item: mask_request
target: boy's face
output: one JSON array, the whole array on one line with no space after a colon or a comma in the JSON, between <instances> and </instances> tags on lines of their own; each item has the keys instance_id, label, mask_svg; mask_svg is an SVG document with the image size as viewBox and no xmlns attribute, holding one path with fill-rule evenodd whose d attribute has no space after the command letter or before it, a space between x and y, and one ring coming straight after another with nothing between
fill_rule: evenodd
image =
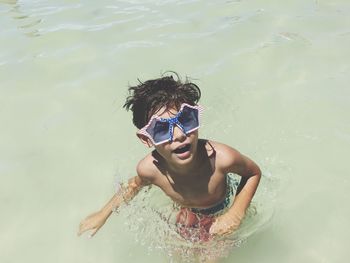
<instances>
[{"instance_id":1,"label":"boy's face","mask_svg":"<svg viewBox=\"0 0 350 263\"><path fill-rule=\"evenodd\" d=\"M174 125L173 134L173 141L157 145L154 146L158 153L168 162L172 164L179 165L190 163L192 161L197 150L198 136L198 129L186 135L178 126ZM179 112L175 107L163 107L156 112L155 113L156 115L162 118L168 119L174 117ZM153 145L147 137L141 140L149 145Z\"/></svg>"}]
</instances>

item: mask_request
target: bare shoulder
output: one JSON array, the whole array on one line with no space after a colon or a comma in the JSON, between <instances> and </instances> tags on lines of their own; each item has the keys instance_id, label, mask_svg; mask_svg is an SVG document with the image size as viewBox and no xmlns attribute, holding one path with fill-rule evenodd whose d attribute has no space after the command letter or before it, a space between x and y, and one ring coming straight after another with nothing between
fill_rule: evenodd
<instances>
[{"instance_id":1,"label":"bare shoulder","mask_svg":"<svg viewBox=\"0 0 350 263\"><path fill-rule=\"evenodd\" d=\"M152 153L148 154L143 158L143 159L139 161L136 168L138 176L144 181L144 182L149 184L153 182L157 175L158 175L159 171L155 164L154 163L155 159L152 155Z\"/></svg>"},{"instance_id":2,"label":"bare shoulder","mask_svg":"<svg viewBox=\"0 0 350 263\"><path fill-rule=\"evenodd\" d=\"M224 169L229 167L233 165L238 162L242 156L240 152L232 147L222 143L214 141L208 141L208 144L214 149L216 156L216 164L219 168Z\"/></svg>"},{"instance_id":3,"label":"bare shoulder","mask_svg":"<svg viewBox=\"0 0 350 263\"><path fill-rule=\"evenodd\" d=\"M245 175L254 174L260 173L260 169L256 163L246 156L242 154L237 150L232 147L225 144L213 141L208 141L214 149L216 153L216 159L215 164L222 172L227 173L231 172L236 173L243 176Z\"/></svg>"}]
</instances>

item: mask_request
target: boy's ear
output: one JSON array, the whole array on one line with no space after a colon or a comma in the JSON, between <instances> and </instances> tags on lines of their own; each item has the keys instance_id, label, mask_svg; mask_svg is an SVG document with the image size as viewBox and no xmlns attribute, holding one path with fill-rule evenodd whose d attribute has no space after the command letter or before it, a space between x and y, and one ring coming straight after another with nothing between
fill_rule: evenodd
<instances>
[{"instance_id":1,"label":"boy's ear","mask_svg":"<svg viewBox=\"0 0 350 263\"><path fill-rule=\"evenodd\" d=\"M146 136L141 134L137 134L137 136L143 144L144 144L148 147L150 148L154 145L153 144L150 139Z\"/></svg>"}]
</instances>

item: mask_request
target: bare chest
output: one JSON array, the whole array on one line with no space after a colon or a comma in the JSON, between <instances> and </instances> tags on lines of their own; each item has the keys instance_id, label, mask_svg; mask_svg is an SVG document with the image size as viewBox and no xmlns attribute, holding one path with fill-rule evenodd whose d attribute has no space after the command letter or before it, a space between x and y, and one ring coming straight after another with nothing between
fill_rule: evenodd
<instances>
[{"instance_id":1,"label":"bare chest","mask_svg":"<svg viewBox=\"0 0 350 263\"><path fill-rule=\"evenodd\" d=\"M185 178L178 178L165 175L161 178L159 186L165 193L177 203L183 206L192 207L203 208L212 206L223 200L226 193L226 179L225 175L218 172L212 173L204 173L196 175L189 175Z\"/></svg>"}]
</instances>

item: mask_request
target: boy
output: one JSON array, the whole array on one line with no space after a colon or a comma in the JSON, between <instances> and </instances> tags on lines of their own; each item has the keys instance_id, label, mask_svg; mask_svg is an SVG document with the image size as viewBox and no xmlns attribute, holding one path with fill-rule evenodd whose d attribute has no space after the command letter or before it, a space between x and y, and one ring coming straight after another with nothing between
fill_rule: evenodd
<instances>
[{"instance_id":1,"label":"boy","mask_svg":"<svg viewBox=\"0 0 350 263\"><path fill-rule=\"evenodd\" d=\"M99 211L90 215L81 222L78 235L91 229L91 237L102 227L114 209L116 209L124 202L130 201L140 190L144 186L153 184L161 188L171 199L182 207L177 217L177 223L184 227L198 226L202 222L209 235L221 235L232 232L238 228L252 199L258 185L261 175L259 167L251 160L225 144L197 138L200 119L201 107L197 104L201 95L199 87L187 80L183 84L176 74L176 80L171 76L165 76L157 79L149 80L136 86L129 88L129 95L124 106L127 110L131 109L133 113L133 122L138 129L137 135L142 142L149 147L154 147L153 151L144 157L137 165L137 175L129 180L126 189L115 194L109 202ZM232 206L228 208L229 200L228 184L226 178L228 173L235 173L242 177ZM184 236L183 228L179 232ZM208 217L213 219L208 224Z\"/></svg>"}]
</instances>

